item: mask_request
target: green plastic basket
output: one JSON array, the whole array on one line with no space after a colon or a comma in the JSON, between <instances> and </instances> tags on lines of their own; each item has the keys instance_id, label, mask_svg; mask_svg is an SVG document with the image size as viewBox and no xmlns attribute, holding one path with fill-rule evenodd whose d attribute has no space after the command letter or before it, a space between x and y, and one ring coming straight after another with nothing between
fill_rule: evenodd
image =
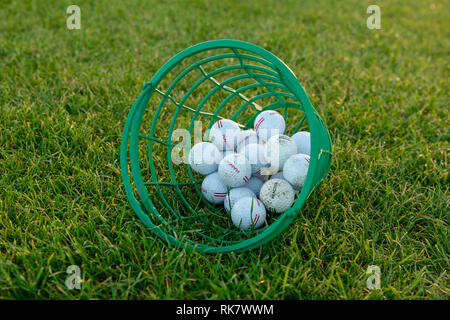
<instances>
[{"instance_id":1,"label":"green plastic basket","mask_svg":"<svg viewBox=\"0 0 450 320\"><path fill-rule=\"evenodd\" d=\"M188 48L174 56L159 69L150 82L144 84L142 92L131 108L124 127L121 146L121 171L128 200L141 221L157 236L174 246L210 253L248 250L256 248L274 239L292 222L313 190L322 182L328 172L331 162L331 139L324 123L311 104L304 90L294 74L280 59L266 50L251 43L234 40L215 40L201 43ZM311 159L306 181L292 208L280 215L268 214L268 224L260 229L245 233L233 226L228 213L221 206L215 206L204 200L201 194L200 185L204 177L198 175L185 163L173 163L177 155L186 155L193 144L202 141L204 131L209 129L217 119L231 118L243 128L253 128L253 121L261 111L277 108L286 120L286 134L291 135L300 130L309 130L311 134ZM183 139L183 131L178 129L185 129L191 134Z\"/></svg>"}]
</instances>

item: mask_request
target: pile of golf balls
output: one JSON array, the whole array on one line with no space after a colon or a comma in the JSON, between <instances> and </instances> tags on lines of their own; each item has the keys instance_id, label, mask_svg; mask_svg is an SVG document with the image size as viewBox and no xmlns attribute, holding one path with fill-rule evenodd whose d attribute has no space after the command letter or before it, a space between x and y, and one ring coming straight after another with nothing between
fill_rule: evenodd
<instances>
[{"instance_id":1,"label":"pile of golf balls","mask_svg":"<svg viewBox=\"0 0 450 320\"><path fill-rule=\"evenodd\" d=\"M280 214L289 209L295 200L295 196L300 192L305 182L308 170L310 158L310 133L305 131L297 132L291 137L284 135L286 127L285 121L281 114L273 110L269 110L260 113L254 120L254 130L241 130L237 123L228 119L222 119L213 124L208 137L208 141L197 143L191 149L188 156L188 162L192 170L205 176L201 186L201 191L205 199L212 204L223 204L226 212L230 213L233 224L238 228L244 231L256 229L264 225L266 221L267 212Z\"/></svg>"}]
</instances>

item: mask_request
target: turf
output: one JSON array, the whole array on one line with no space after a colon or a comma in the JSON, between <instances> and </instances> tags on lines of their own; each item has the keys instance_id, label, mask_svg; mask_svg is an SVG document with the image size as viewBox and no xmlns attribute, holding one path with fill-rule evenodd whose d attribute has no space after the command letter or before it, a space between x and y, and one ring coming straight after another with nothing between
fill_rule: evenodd
<instances>
[{"instance_id":1,"label":"turf","mask_svg":"<svg viewBox=\"0 0 450 320\"><path fill-rule=\"evenodd\" d=\"M114 1L76 2L81 8L81 30L66 30L66 12L69 1L5 1L0 5L0 298L103 299L210 299L449 299L449 189L448 185L449 125L449 1L379 1L382 30L369 30L366 26L368 1L207 1ZM329 175L311 196L293 224L277 239L264 247L241 254L201 254L174 249L158 239L137 219L127 200L120 175L119 154L121 134L128 111L142 88L163 63L180 50L198 42L222 38L242 39L260 45L280 57L296 74L328 127L333 140L334 157ZM67 266L80 265L83 279L81 290L69 290L65 284ZM381 271L381 289L367 289L368 265L378 265Z\"/></svg>"}]
</instances>

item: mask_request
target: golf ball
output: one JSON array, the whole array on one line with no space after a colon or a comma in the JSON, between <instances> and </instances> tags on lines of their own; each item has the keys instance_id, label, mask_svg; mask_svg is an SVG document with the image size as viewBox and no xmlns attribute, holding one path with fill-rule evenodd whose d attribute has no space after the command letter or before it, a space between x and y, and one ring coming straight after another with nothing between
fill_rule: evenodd
<instances>
[{"instance_id":1,"label":"golf ball","mask_svg":"<svg viewBox=\"0 0 450 320\"><path fill-rule=\"evenodd\" d=\"M272 110L268 110L260 113L255 119L254 124L254 128L259 138L260 138L264 141L266 141L271 137L275 135L282 134L284 133L286 126L285 121L281 114L276 111Z\"/></svg>"},{"instance_id":2,"label":"golf ball","mask_svg":"<svg viewBox=\"0 0 450 320\"><path fill-rule=\"evenodd\" d=\"M216 145L219 150L234 150L236 146L237 142L237 138L240 131L238 124L231 120L227 119L222 119L213 124L210 130L209 135L209 140Z\"/></svg>"},{"instance_id":3,"label":"golf ball","mask_svg":"<svg viewBox=\"0 0 450 320\"><path fill-rule=\"evenodd\" d=\"M256 229L262 226L266 218L266 211L264 206L261 201L254 197L244 197L235 203L231 210L231 216L233 224L240 229L245 231L247 230Z\"/></svg>"},{"instance_id":4,"label":"golf ball","mask_svg":"<svg viewBox=\"0 0 450 320\"><path fill-rule=\"evenodd\" d=\"M305 154L295 154L290 157L285 163L283 167L284 176L287 181L292 185L294 189L301 189L303 186L306 179L307 174L310 160L310 156Z\"/></svg>"},{"instance_id":5,"label":"golf ball","mask_svg":"<svg viewBox=\"0 0 450 320\"><path fill-rule=\"evenodd\" d=\"M202 193L206 200L211 203L218 204L223 203L225 198L227 194L227 187L221 180L218 173L214 172L205 177L202 183L201 188Z\"/></svg>"},{"instance_id":6,"label":"golf ball","mask_svg":"<svg viewBox=\"0 0 450 320\"><path fill-rule=\"evenodd\" d=\"M260 198L263 203L268 210L274 211L277 213L281 213L285 211L291 207L294 200L294 190L290 184L290 183L285 180L281 179L270 179L263 185L260 191Z\"/></svg>"},{"instance_id":7,"label":"golf ball","mask_svg":"<svg viewBox=\"0 0 450 320\"><path fill-rule=\"evenodd\" d=\"M194 145L189 152L188 161L189 164L194 171L204 175L210 174L218 169L218 165L222 158L222 156L219 150L214 144L206 142L202 142Z\"/></svg>"},{"instance_id":8,"label":"golf ball","mask_svg":"<svg viewBox=\"0 0 450 320\"><path fill-rule=\"evenodd\" d=\"M245 185L249 180L251 176L251 172L252 168L251 165L244 155L236 153L224 157L218 167L218 173L221 179L227 186L232 187L239 187Z\"/></svg>"},{"instance_id":9,"label":"golf ball","mask_svg":"<svg viewBox=\"0 0 450 320\"><path fill-rule=\"evenodd\" d=\"M295 142L297 146L297 153L301 153L303 154L310 155L311 142L310 139L310 133L306 131L302 131L295 133L292 137L292 138Z\"/></svg>"},{"instance_id":10,"label":"golf ball","mask_svg":"<svg viewBox=\"0 0 450 320\"><path fill-rule=\"evenodd\" d=\"M245 197L256 197L256 196L253 191L245 187L237 187L239 188L234 188L229 191L226 196L224 202L224 206L226 210L226 211L230 211L233 207L236 202Z\"/></svg>"},{"instance_id":11,"label":"golf ball","mask_svg":"<svg viewBox=\"0 0 450 320\"><path fill-rule=\"evenodd\" d=\"M279 171L283 166L286 160L291 156L297 153L297 147L293 139L285 135L275 135L270 138L265 145L265 154L266 160L268 160L270 164L270 171L275 172Z\"/></svg>"}]
</instances>

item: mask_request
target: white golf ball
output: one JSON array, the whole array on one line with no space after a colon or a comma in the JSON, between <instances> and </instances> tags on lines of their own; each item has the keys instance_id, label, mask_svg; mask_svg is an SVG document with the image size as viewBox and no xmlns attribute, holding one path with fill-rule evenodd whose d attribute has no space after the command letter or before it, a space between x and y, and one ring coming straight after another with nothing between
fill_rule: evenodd
<instances>
[{"instance_id":1,"label":"white golf ball","mask_svg":"<svg viewBox=\"0 0 450 320\"><path fill-rule=\"evenodd\" d=\"M285 161L291 156L297 153L297 147L293 139L285 135L275 135L270 138L265 145L265 154L266 160L268 160L270 164L270 172L276 172L283 168Z\"/></svg>"},{"instance_id":2,"label":"white golf ball","mask_svg":"<svg viewBox=\"0 0 450 320\"><path fill-rule=\"evenodd\" d=\"M281 213L289 209L294 201L294 190L290 184L290 183L285 180L281 179L271 179L262 186L260 193L260 198L263 203L268 210L274 211L277 213Z\"/></svg>"},{"instance_id":3,"label":"white golf ball","mask_svg":"<svg viewBox=\"0 0 450 320\"><path fill-rule=\"evenodd\" d=\"M252 176L249 180L244 186L244 187L250 189L258 198L259 196L260 190L263 184L263 182L261 179Z\"/></svg>"},{"instance_id":4,"label":"white golf ball","mask_svg":"<svg viewBox=\"0 0 450 320\"><path fill-rule=\"evenodd\" d=\"M224 202L224 206L226 210L226 211L230 211L233 207L236 202L245 197L256 197L256 196L253 191L245 187L237 187L239 188L234 188L229 191L226 196Z\"/></svg>"},{"instance_id":5,"label":"white golf ball","mask_svg":"<svg viewBox=\"0 0 450 320\"><path fill-rule=\"evenodd\" d=\"M252 167L252 173L254 173L261 169L263 167L267 167L269 163L268 162L265 157L264 152L264 146L260 144L257 144L253 143L242 147L239 151L239 153L245 156L249 161Z\"/></svg>"},{"instance_id":6,"label":"white golf ball","mask_svg":"<svg viewBox=\"0 0 450 320\"><path fill-rule=\"evenodd\" d=\"M202 183L201 188L202 193L206 200L211 203L218 204L223 203L225 198L227 194L227 187L221 180L218 173L214 172L205 177Z\"/></svg>"},{"instance_id":7,"label":"white golf ball","mask_svg":"<svg viewBox=\"0 0 450 320\"><path fill-rule=\"evenodd\" d=\"M251 130L244 130L240 131L238 135L237 142L236 150L239 152L241 148L247 145L255 143L258 143L259 141L258 137L255 131L250 129Z\"/></svg>"},{"instance_id":8,"label":"white golf ball","mask_svg":"<svg viewBox=\"0 0 450 320\"><path fill-rule=\"evenodd\" d=\"M235 204L231 210L231 217L234 225L244 231L253 229L257 229L263 225L266 218L266 211L262 202L254 197L244 197L235 203Z\"/></svg>"},{"instance_id":9,"label":"white golf ball","mask_svg":"<svg viewBox=\"0 0 450 320\"><path fill-rule=\"evenodd\" d=\"M255 119L254 124L254 128L259 138L266 142L271 136L279 134L283 134L285 130L286 126L285 121L281 114L276 111L272 110L268 110L260 113Z\"/></svg>"},{"instance_id":10,"label":"white golf ball","mask_svg":"<svg viewBox=\"0 0 450 320\"><path fill-rule=\"evenodd\" d=\"M239 187L245 185L249 180L251 176L251 165L244 155L234 153L223 158L219 165L218 169L218 173L220 177L225 184L230 187Z\"/></svg>"},{"instance_id":11,"label":"white golf ball","mask_svg":"<svg viewBox=\"0 0 450 320\"><path fill-rule=\"evenodd\" d=\"M191 148L188 158L188 162L194 171L204 175L212 173L218 169L218 165L222 158L222 156L219 150L214 144L206 142L198 143Z\"/></svg>"},{"instance_id":12,"label":"white golf ball","mask_svg":"<svg viewBox=\"0 0 450 320\"><path fill-rule=\"evenodd\" d=\"M295 154L290 157L285 163L283 167L284 176L287 181L296 189L301 189L303 186L306 179L307 174L310 160L310 156L305 154Z\"/></svg>"},{"instance_id":13,"label":"white golf ball","mask_svg":"<svg viewBox=\"0 0 450 320\"><path fill-rule=\"evenodd\" d=\"M237 142L237 138L240 131L238 124L231 120L227 119L222 119L213 124L210 130L209 135L209 140L217 146L219 150L234 150L236 146Z\"/></svg>"},{"instance_id":14,"label":"white golf ball","mask_svg":"<svg viewBox=\"0 0 450 320\"><path fill-rule=\"evenodd\" d=\"M311 143L310 137L310 133L306 131L302 131L295 133L292 137L292 138L295 142L297 146L297 153L301 153L303 154L310 155Z\"/></svg>"}]
</instances>

